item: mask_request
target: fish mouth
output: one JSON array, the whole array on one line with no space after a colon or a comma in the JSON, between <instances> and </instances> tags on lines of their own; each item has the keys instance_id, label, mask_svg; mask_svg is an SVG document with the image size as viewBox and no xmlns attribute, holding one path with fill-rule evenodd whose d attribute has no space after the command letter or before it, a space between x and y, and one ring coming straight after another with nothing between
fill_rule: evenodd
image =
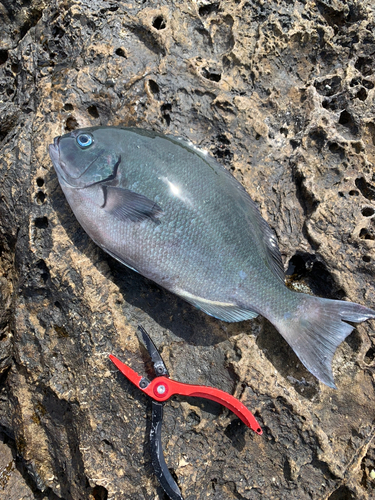
<instances>
[{"instance_id":1,"label":"fish mouth","mask_svg":"<svg viewBox=\"0 0 375 500\"><path fill-rule=\"evenodd\" d=\"M91 183L87 182L81 181L81 179L91 167L104 152L104 149L99 149L96 156L92 160L85 169L81 172L76 177L70 174L66 163L62 160L60 152L60 143L63 136L56 136L54 140L53 144L49 144L48 148L50 157L54 166L58 178L60 183L61 184L67 187L71 187L77 189L84 188L92 184L96 184L96 182ZM121 160L121 156L114 168L117 169L119 161Z\"/></svg>"},{"instance_id":2,"label":"fish mouth","mask_svg":"<svg viewBox=\"0 0 375 500\"><path fill-rule=\"evenodd\" d=\"M60 136L54 138L54 143L49 145L49 153L54 165L59 164L59 159L60 155L59 152L59 148Z\"/></svg>"},{"instance_id":3,"label":"fish mouth","mask_svg":"<svg viewBox=\"0 0 375 500\"><path fill-rule=\"evenodd\" d=\"M64 163L60 158L60 150L59 148L61 136L58 136L54 138L54 143L49 145L49 154L52 161L57 174L60 181L62 180L66 182L65 183L69 184L69 183L66 178L66 173L64 170L65 165Z\"/></svg>"}]
</instances>

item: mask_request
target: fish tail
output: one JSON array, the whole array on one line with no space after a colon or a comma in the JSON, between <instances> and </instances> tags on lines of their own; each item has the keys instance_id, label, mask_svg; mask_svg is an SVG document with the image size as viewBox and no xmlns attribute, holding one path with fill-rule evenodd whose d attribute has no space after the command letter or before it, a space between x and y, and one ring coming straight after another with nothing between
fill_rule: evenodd
<instances>
[{"instance_id":1,"label":"fish tail","mask_svg":"<svg viewBox=\"0 0 375 500\"><path fill-rule=\"evenodd\" d=\"M332 360L335 352L340 343L351 333L354 327L345 321L359 323L370 318L375 318L375 311L359 304L350 302L326 299L302 294L302 296L296 311L290 314L284 314L283 320L274 324L285 339L293 349L306 368L322 382L331 387L336 388L332 372Z\"/></svg>"}]
</instances>

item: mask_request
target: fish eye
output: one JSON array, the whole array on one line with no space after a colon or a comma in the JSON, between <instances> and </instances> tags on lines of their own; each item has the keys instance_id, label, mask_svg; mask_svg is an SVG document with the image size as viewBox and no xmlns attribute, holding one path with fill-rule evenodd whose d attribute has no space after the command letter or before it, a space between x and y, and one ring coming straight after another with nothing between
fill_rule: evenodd
<instances>
[{"instance_id":1,"label":"fish eye","mask_svg":"<svg viewBox=\"0 0 375 500\"><path fill-rule=\"evenodd\" d=\"M83 148L86 148L90 146L93 142L93 138L90 134L86 133L81 133L83 134L78 135L76 139L79 146Z\"/></svg>"}]
</instances>

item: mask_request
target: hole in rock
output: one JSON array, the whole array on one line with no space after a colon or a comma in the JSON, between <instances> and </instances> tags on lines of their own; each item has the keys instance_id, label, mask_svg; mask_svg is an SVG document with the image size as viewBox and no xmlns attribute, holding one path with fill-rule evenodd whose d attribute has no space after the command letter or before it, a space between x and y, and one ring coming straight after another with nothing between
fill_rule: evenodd
<instances>
[{"instance_id":1,"label":"hole in rock","mask_svg":"<svg viewBox=\"0 0 375 500\"><path fill-rule=\"evenodd\" d=\"M364 101L367 99L367 93L366 89L362 87L357 93L356 96L359 100Z\"/></svg>"},{"instance_id":2,"label":"hole in rock","mask_svg":"<svg viewBox=\"0 0 375 500\"><path fill-rule=\"evenodd\" d=\"M373 58L367 57L359 57L356 63L355 64L355 68L359 70L364 76L368 76L372 74L373 72L373 67L372 69L373 62Z\"/></svg>"},{"instance_id":3,"label":"hole in rock","mask_svg":"<svg viewBox=\"0 0 375 500\"><path fill-rule=\"evenodd\" d=\"M362 260L367 263L371 262L371 257L366 255L362 257Z\"/></svg>"},{"instance_id":4,"label":"hole in rock","mask_svg":"<svg viewBox=\"0 0 375 500\"><path fill-rule=\"evenodd\" d=\"M237 440L242 436L243 438L244 430L244 426L240 419L236 418L227 426L224 432L224 433L227 437L233 441L233 439L237 439Z\"/></svg>"},{"instance_id":5,"label":"hole in rock","mask_svg":"<svg viewBox=\"0 0 375 500\"><path fill-rule=\"evenodd\" d=\"M166 103L162 104L160 108L162 113L166 112L167 111L171 111L172 109L172 105L169 103Z\"/></svg>"},{"instance_id":6,"label":"hole in rock","mask_svg":"<svg viewBox=\"0 0 375 500\"><path fill-rule=\"evenodd\" d=\"M346 12L340 11L335 9L329 5L322 2L318 2L317 5L318 10L325 19L328 24L334 28L337 33L339 27L344 25L346 21Z\"/></svg>"},{"instance_id":7,"label":"hole in rock","mask_svg":"<svg viewBox=\"0 0 375 500\"><path fill-rule=\"evenodd\" d=\"M99 118L99 113L95 105L92 105L87 108L88 113L94 118L96 119Z\"/></svg>"},{"instance_id":8,"label":"hole in rock","mask_svg":"<svg viewBox=\"0 0 375 500\"><path fill-rule=\"evenodd\" d=\"M359 85L361 82L361 78L357 77L351 80L350 85L351 87Z\"/></svg>"},{"instance_id":9,"label":"hole in rock","mask_svg":"<svg viewBox=\"0 0 375 500\"><path fill-rule=\"evenodd\" d=\"M16 74L18 74L20 72L21 68L20 64L17 63L13 63L11 66L11 71Z\"/></svg>"},{"instance_id":10,"label":"hole in rock","mask_svg":"<svg viewBox=\"0 0 375 500\"><path fill-rule=\"evenodd\" d=\"M366 364L370 364L374 361L375 357L375 347L371 347L366 353L364 359L364 360Z\"/></svg>"},{"instance_id":11,"label":"hole in rock","mask_svg":"<svg viewBox=\"0 0 375 500\"><path fill-rule=\"evenodd\" d=\"M213 12L218 12L219 8L219 3L214 3L210 4L204 5L199 8L199 16L202 17L206 17Z\"/></svg>"},{"instance_id":12,"label":"hole in rock","mask_svg":"<svg viewBox=\"0 0 375 500\"><path fill-rule=\"evenodd\" d=\"M160 30L165 29L166 27L166 22L162 16L157 16L153 21L152 25L155 29Z\"/></svg>"},{"instance_id":13,"label":"hole in rock","mask_svg":"<svg viewBox=\"0 0 375 500\"><path fill-rule=\"evenodd\" d=\"M230 149L226 147L223 145L219 145L213 152L213 153L215 157L227 160L232 160L233 158L233 154Z\"/></svg>"},{"instance_id":14,"label":"hole in rock","mask_svg":"<svg viewBox=\"0 0 375 500\"><path fill-rule=\"evenodd\" d=\"M116 49L115 54L121 57L126 58L126 53L124 49L120 47L121 48Z\"/></svg>"},{"instance_id":15,"label":"hole in rock","mask_svg":"<svg viewBox=\"0 0 375 500\"><path fill-rule=\"evenodd\" d=\"M342 157L346 156L345 155L345 149L337 143L335 142L331 142L333 143L329 143L329 149L332 153L340 155Z\"/></svg>"},{"instance_id":16,"label":"hole in rock","mask_svg":"<svg viewBox=\"0 0 375 500\"><path fill-rule=\"evenodd\" d=\"M79 127L77 120L73 117L71 116L67 118L65 128L66 131L70 131L74 130Z\"/></svg>"},{"instance_id":17,"label":"hole in rock","mask_svg":"<svg viewBox=\"0 0 375 500\"><path fill-rule=\"evenodd\" d=\"M46 196L44 192L40 191L36 194L36 201L39 205L43 204L46 198Z\"/></svg>"},{"instance_id":18,"label":"hole in rock","mask_svg":"<svg viewBox=\"0 0 375 500\"><path fill-rule=\"evenodd\" d=\"M348 126L353 121L351 115L345 110L341 112L339 120L339 123L345 126Z\"/></svg>"},{"instance_id":19,"label":"hole in rock","mask_svg":"<svg viewBox=\"0 0 375 500\"><path fill-rule=\"evenodd\" d=\"M197 425L200 423L201 419L198 414L194 411L191 411L188 415L186 421L187 424L193 426Z\"/></svg>"},{"instance_id":20,"label":"hole in rock","mask_svg":"<svg viewBox=\"0 0 375 500\"><path fill-rule=\"evenodd\" d=\"M217 141L222 144L229 145L231 144L230 140L223 134L221 134L217 136Z\"/></svg>"},{"instance_id":21,"label":"hole in rock","mask_svg":"<svg viewBox=\"0 0 375 500\"><path fill-rule=\"evenodd\" d=\"M372 201L375 200L375 187L368 183L364 177L360 177L355 180L356 187L360 190L362 195L367 199Z\"/></svg>"},{"instance_id":22,"label":"hole in rock","mask_svg":"<svg viewBox=\"0 0 375 500\"><path fill-rule=\"evenodd\" d=\"M372 81L367 80L363 80L362 85L363 83L363 85L366 89L370 90L374 88L374 83L370 82Z\"/></svg>"},{"instance_id":23,"label":"hole in rock","mask_svg":"<svg viewBox=\"0 0 375 500\"><path fill-rule=\"evenodd\" d=\"M375 238L373 234L371 234L367 228L362 228L359 234L359 237L362 239L370 240L374 240Z\"/></svg>"},{"instance_id":24,"label":"hole in rock","mask_svg":"<svg viewBox=\"0 0 375 500\"><path fill-rule=\"evenodd\" d=\"M58 26L54 26L52 29L52 35L53 37L62 38L64 36L65 32L65 31L62 27Z\"/></svg>"},{"instance_id":25,"label":"hole in rock","mask_svg":"<svg viewBox=\"0 0 375 500\"><path fill-rule=\"evenodd\" d=\"M92 495L94 500L107 500L108 496L108 491L103 486L99 485L98 485L93 488Z\"/></svg>"},{"instance_id":26,"label":"hole in rock","mask_svg":"<svg viewBox=\"0 0 375 500\"><path fill-rule=\"evenodd\" d=\"M40 276L44 284L46 283L49 277L49 271L47 266L44 260L39 260L36 266L40 271Z\"/></svg>"},{"instance_id":27,"label":"hole in rock","mask_svg":"<svg viewBox=\"0 0 375 500\"><path fill-rule=\"evenodd\" d=\"M298 252L290 259L286 273L289 283L296 283L301 282L307 285L315 295L335 299L342 299L345 295L343 291L339 289L333 277L324 263L317 260L315 254L303 253Z\"/></svg>"},{"instance_id":28,"label":"hole in rock","mask_svg":"<svg viewBox=\"0 0 375 500\"><path fill-rule=\"evenodd\" d=\"M349 4L347 10L343 9L340 5L340 7L333 2L328 2L320 0L317 3L318 10L325 19L328 24L333 27L333 28L336 33L344 31L343 27L346 25L350 25L356 22L365 18L365 14L361 5Z\"/></svg>"},{"instance_id":29,"label":"hole in rock","mask_svg":"<svg viewBox=\"0 0 375 500\"><path fill-rule=\"evenodd\" d=\"M116 12L119 8L120 7L116 5L112 5L112 6L100 10L101 13L104 14L108 11L111 12Z\"/></svg>"},{"instance_id":30,"label":"hole in rock","mask_svg":"<svg viewBox=\"0 0 375 500\"><path fill-rule=\"evenodd\" d=\"M0 65L5 64L6 60L7 62L8 56L8 51L6 50L0 50Z\"/></svg>"},{"instance_id":31,"label":"hole in rock","mask_svg":"<svg viewBox=\"0 0 375 500\"><path fill-rule=\"evenodd\" d=\"M355 190L351 190L350 192L349 190L349 195L352 196L359 196L359 192Z\"/></svg>"},{"instance_id":32,"label":"hole in rock","mask_svg":"<svg viewBox=\"0 0 375 500\"><path fill-rule=\"evenodd\" d=\"M153 80L151 79L147 81L150 92L156 97L154 98L159 99L160 97L160 90L159 85Z\"/></svg>"},{"instance_id":33,"label":"hole in rock","mask_svg":"<svg viewBox=\"0 0 375 500\"><path fill-rule=\"evenodd\" d=\"M168 128L169 126L170 125L172 120L171 115L170 114L169 116L167 112L165 115L162 115L163 119L167 125Z\"/></svg>"},{"instance_id":34,"label":"hole in rock","mask_svg":"<svg viewBox=\"0 0 375 500\"><path fill-rule=\"evenodd\" d=\"M39 178L36 179L36 182L38 187L42 187L44 184L44 179L39 177Z\"/></svg>"},{"instance_id":35,"label":"hole in rock","mask_svg":"<svg viewBox=\"0 0 375 500\"><path fill-rule=\"evenodd\" d=\"M167 126L169 126L171 122L171 118L169 114L163 114L162 117L165 121Z\"/></svg>"},{"instance_id":36,"label":"hole in rock","mask_svg":"<svg viewBox=\"0 0 375 500\"><path fill-rule=\"evenodd\" d=\"M35 227L39 229L45 229L47 228L49 224L48 219L47 217L39 217L41 218L36 218L34 221Z\"/></svg>"},{"instance_id":37,"label":"hole in rock","mask_svg":"<svg viewBox=\"0 0 375 500\"><path fill-rule=\"evenodd\" d=\"M67 330L63 327L55 324L53 327L56 332L58 336L58 337L63 338L68 338L69 336L69 334Z\"/></svg>"},{"instance_id":38,"label":"hole in rock","mask_svg":"<svg viewBox=\"0 0 375 500\"><path fill-rule=\"evenodd\" d=\"M351 145L356 154L358 154L364 150L364 146L363 146L362 142L352 142Z\"/></svg>"},{"instance_id":39,"label":"hole in rock","mask_svg":"<svg viewBox=\"0 0 375 500\"><path fill-rule=\"evenodd\" d=\"M352 116L347 110L343 110L340 115L339 122L342 125L349 129L350 129L351 133L356 134L358 133L358 126L356 125Z\"/></svg>"},{"instance_id":40,"label":"hole in rock","mask_svg":"<svg viewBox=\"0 0 375 500\"><path fill-rule=\"evenodd\" d=\"M171 122L171 118L169 113L167 112L172 110L172 105L169 103L163 103L165 104L161 105L161 111L163 119L166 121L167 125L168 126L169 126Z\"/></svg>"},{"instance_id":41,"label":"hole in rock","mask_svg":"<svg viewBox=\"0 0 375 500\"><path fill-rule=\"evenodd\" d=\"M74 108L72 104L70 103L66 103L63 108L66 111L72 111Z\"/></svg>"},{"instance_id":42,"label":"hole in rock","mask_svg":"<svg viewBox=\"0 0 375 500\"><path fill-rule=\"evenodd\" d=\"M375 210L371 207L363 207L361 211L362 215L366 217L371 217L373 214L374 216Z\"/></svg>"},{"instance_id":43,"label":"hole in rock","mask_svg":"<svg viewBox=\"0 0 375 500\"><path fill-rule=\"evenodd\" d=\"M354 500L355 497L354 497L352 492L345 486L341 486L331 494L328 498L328 500Z\"/></svg>"},{"instance_id":44,"label":"hole in rock","mask_svg":"<svg viewBox=\"0 0 375 500\"><path fill-rule=\"evenodd\" d=\"M341 79L338 75L333 77L325 80L321 82L315 82L315 86L317 90L321 95L326 96L331 96L335 94L340 90L341 86Z\"/></svg>"},{"instance_id":45,"label":"hole in rock","mask_svg":"<svg viewBox=\"0 0 375 500\"><path fill-rule=\"evenodd\" d=\"M107 439L103 439L102 442L107 446L113 448L113 447L112 443L108 440Z\"/></svg>"},{"instance_id":46,"label":"hole in rock","mask_svg":"<svg viewBox=\"0 0 375 500\"><path fill-rule=\"evenodd\" d=\"M211 81L218 82L221 80L221 74L215 70L208 69L206 68L202 68L201 73L203 77Z\"/></svg>"},{"instance_id":47,"label":"hole in rock","mask_svg":"<svg viewBox=\"0 0 375 500\"><path fill-rule=\"evenodd\" d=\"M213 149L213 153L216 158L220 158L224 160L225 163L230 163L234 156L229 147L228 147L231 143L229 139L227 138L225 134L219 134L216 138L216 146L214 150Z\"/></svg>"},{"instance_id":48,"label":"hole in rock","mask_svg":"<svg viewBox=\"0 0 375 500\"><path fill-rule=\"evenodd\" d=\"M319 150L323 148L327 139L327 135L325 131L321 128L310 131L309 136L311 140L316 146Z\"/></svg>"},{"instance_id":49,"label":"hole in rock","mask_svg":"<svg viewBox=\"0 0 375 500\"><path fill-rule=\"evenodd\" d=\"M286 138L288 135L288 129L286 128L281 128L280 131L280 133L284 135Z\"/></svg>"}]
</instances>

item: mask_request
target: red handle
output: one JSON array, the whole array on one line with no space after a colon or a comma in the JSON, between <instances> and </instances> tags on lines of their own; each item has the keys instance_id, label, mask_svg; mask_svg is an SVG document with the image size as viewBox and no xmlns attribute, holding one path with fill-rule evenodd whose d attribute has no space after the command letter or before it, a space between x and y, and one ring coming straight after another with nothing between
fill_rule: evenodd
<instances>
[{"instance_id":1,"label":"red handle","mask_svg":"<svg viewBox=\"0 0 375 500\"><path fill-rule=\"evenodd\" d=\"M141 376L127 365L111 354L109 357L110 359L115 365L131 382L142 390L143 390L139 385L140 382L142 378L142 376Z\"/></svg>"},{"instance_id":2,"label":"red handle","mask_svg":"<svg viewBox=\"0 0 375 500\"><path fill-rule=\"evenodd\" d=\"M219 389L207 386L187 384L168 379L167 377L156 377L143 391L154 399L161 402L165 401L174 395L180 395L204 398L217 402L226 407L234 413L250 428L255 432L261 436L262 430L258 422L248 408L240 401L233 396Z\"/></svg>"}]
</instances>

